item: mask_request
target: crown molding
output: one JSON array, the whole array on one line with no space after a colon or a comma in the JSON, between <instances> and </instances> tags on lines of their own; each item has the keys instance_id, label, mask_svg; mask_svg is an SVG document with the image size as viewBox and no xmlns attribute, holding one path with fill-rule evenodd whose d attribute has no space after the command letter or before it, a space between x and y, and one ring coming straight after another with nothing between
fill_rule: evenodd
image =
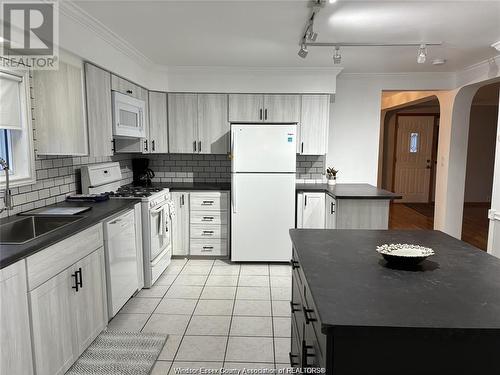
<instances>
[{"instance_id":1,"label":"crown molding","mask_svg":"<svg viewBox=\"0 0 500 375\"><path fill-rule=\"evenodd\" d=\"M131 44L122 38L98 20L93 17L77 5L71 0L59 1L59 13L77 22L114 48L135 61L140 64L150 66L155 66L154 62Z\"/></svg>"}]
</instances>

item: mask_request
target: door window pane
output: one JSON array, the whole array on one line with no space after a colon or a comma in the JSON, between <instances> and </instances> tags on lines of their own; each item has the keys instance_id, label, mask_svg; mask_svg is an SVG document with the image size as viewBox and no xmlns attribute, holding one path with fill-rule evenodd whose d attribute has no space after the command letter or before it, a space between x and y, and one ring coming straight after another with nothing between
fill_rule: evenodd
<instances>
[{"instance_id":1,"label":"door window pane","mask_svg":"<svg viewBox=\"0 0 500 375\"><path fill-rule=\"evenodd\" d=\"M419 134L417 133L411 133L410 136L410 143L409 152L412 153L417 153L418 151L418 144Z\"/></svg>"}]
</instances>

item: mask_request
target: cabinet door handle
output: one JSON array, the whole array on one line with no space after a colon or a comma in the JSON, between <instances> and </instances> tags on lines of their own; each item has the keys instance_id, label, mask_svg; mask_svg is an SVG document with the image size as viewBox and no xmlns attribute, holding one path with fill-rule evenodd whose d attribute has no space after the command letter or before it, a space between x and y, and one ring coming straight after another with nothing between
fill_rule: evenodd
<instances>
[{"instance_id":1,"label":"cabinet door handle","mask_svg":"<svg viewBox=\"0 0 500 375\"><path fill-rule=\"evenodd\" d=\"M312 309L307 309L304 305L303 307L303 311L305 319L306 324L308 324L317 320L316 318L311 318L309 315L309 313L314 313L314 310Z\"/></svg>"},{"instance_id":2,"label":"cabinet door handle","mask_svg":"<svg viewBox=\"0 0 500 375\"><path fill-rule=\"evenodd\" d=\"M76 271L70 276L74 278L75 283L72 287L73 290L74 288L77 293L79 290L78 272L80 271Z\"/></svg>"},{"instance_id":3,"label":"cabinet door handle","mask_svg":"<svg viewBox=\"0 0 500 375\"><path fill-rule=\"evenodd\" d=\"M268 115L267 117L267 115L268 111L269 110L265 109L264 114L264 120L267 120Z\"/></svg>"},{"instance_id":4,"label":"cabinet door handle","mask_svg":"<svg viewBox=\"0 0 500 375\"><path fill-rule=\"evenodd\" d=\"M213 250L213 246L203 246L202 248L202 252L206 252L211 251Z\"/></svg>"},{"instance_id":5,"label":"cabinet door handle","mask_svg":"<svg viewBox=\"0 0 500 375\"><path fill-rule=\"evenodd\" d=\"M202 221L213 221L214 219L214 217L212 216L204 216L202 219Z\"/></svg>"},{"instance_id":6,"label":"cabinet door handle","mask_svg":"<svg viewBox=\"0 0 500 375\"><path fill-rule=\"evenodd\" d=\"M78 268L80 269L77 271L79 275L79 284L80 288L83 288L83 283L82 272L82 268Z\"/></svg>"},{"instance_id":7,"label":"cabinet door handle","mask_svg":"<svg viewBox=\"0 0 500 375\"><path fill-rule=\"evenodd\" d=\"M305 152L304 151L304 142L301 142L301 153Z\"/></svg>"},{"instance_id":8,"label":"cabinet door handle","mask_svg":"<svg viewBox=\"0 0 500 375\"><path fill-rule=\"evenodd\" d=\"M293 368L293 366L298 366L299 364L298 362L294 362L294 358L298 358L299 356L300 355L295 355L290 352L289 353L289 360L290 364Z\"/></svg>"},{"instance_id":9,"label":"cabinet door handle","mask_svg":"<svg viewBox=\"0 0 500 375\"><path fill-rule=\"evenodd\" d=\"M292 270L295 269L301 268L300 267L299 262L292 259L290 262L291 262Z\"/></svg>"},{"instance_id":10,"label":"cabinet door handle","mask_svg":"<svg viewBox=\"0 0 500 375\"><path fill-rule=\"evenodd\" d=\"M214 203L214 201L212 200L204 200L202 203L202 205L213 205Z\"/></svg>"},{"instance_id":11,"label":"cabinet door handle","mask_svg":"<svg viewBox=\"0 0 500 375\"><path fill-rule=\"evenodd\" d=\"M335 213L334 206L335 206L333 202L331 202L331 214L334 214Z\"/></svg>"},{"instance_id":12,"label":"cabinet door handle","mask_svg":"<svg viewBox=\"0 0 500 375\"><path fill-rule=\"evenodd\" d=\"M184 194L182 194L181 197L180 205L183 206L184 206Z\"/></svg>"},{"instance_id":13,"label":"cabinet door handle","mask_svg":"<svg viewBox=\"0 0 500 375\"><path fill-rule=\"evenodd\" d=\"M205 235L213 235L214 233L214 231L209 231L206 230L202 231L202 234Z\"/></svg>"},{"instance_id":14,"label":"cabinet door handle","mask_svg":"<svg viewBox=\"0 0 500 375\"><path fill-rule=\"evenodd\" d=\"M113 153L116 151L116 144L115 139L112 139L111 141L112 145L112 149L111 149Z\"/></svg>"},{"instance_id":15,"label":"cabinet door handle","mask_svg":"<svg viewBox=\"0 0 500 375\"><path fill-rule=\"evenodd\" d=\"M147 151L148 151L148 140L146 140L148 139L144 140L144 150Z\"/></svg>"},{"instance_id":16,"label":"cabinet door handle","mask_svg":"<svg viewBox=\"0 0 500 375\"><path fill-rule=\"evenodd\" d=\"M263 111L261 108L259 111L259 119L262 120L263 119L263 115L262 117L263 113Z\"/></svg>"},{"instance_id":17,"label":"cabinet door handle","mask_svg":"<svg viewBox=\"0 0 500 375\"><path fill-rule=\"evenodd\" d=\"M291 314L292 313L300 311L300 307L299 309L295 309L294 306L298 306L300 305L299 303L295 303L292 301L290 301Z\"/></svg>"},{"instance_id":18,"label":"cabinet door handle","mask_svg":"<svg viewBox=\"0 0 500 375\"><path fill-rule=\"evenodd\" d=\"M152 151L155 151L155 140L153 140L151 141Z\"/></svg>"},{"instance_id":19,"label":"cabinet door handle","mask_svg":"<svg viewBox=\"0 0 500 375\"><path fill-rule=\"evenodd\" d=\"M201 152L202 150L202 145L201 141L198 141L198 152Z\"/></svg>"},{"instance_id":20,"label":"cabinet door handle","mask_svg":"<svg viewBox=\"0 0 500 375\"><path fill-rule=\"evenodd\" d=\"M133 91L129 89L130 90L126 90L127 95L128 94L132 94L133 92Z\"/></svg>"},{"instance_id":21,"label":"cabinet door handle","mask_svg":"<svg viewBox=\"0 0 500 375\"><path fill-rule=\"evenodd\" d=\"M305 340L303 340L302 350L303 366L304 368L311 367L312 365L308 363L307 359L310 357L315 357L315 353L310 353L309 350L310 349L314 350L314 347L311 345L307 345Z\"/></svg>"},{"instance_id":22,"label":"cabinet door handle","mask_svg":"<svg viewBox=\"0 0 500 375\"><path fill-rule=\"evenodd\" d=\"M197 150L196 145L196 141L193 141L193 151L196 152Z\"/></svg>"},{"instance_id":23,"label":"cabinet door handle","mask_svg":"<svg viewBox=\"0 0 500 375\"><path fill-rule=\"evenodd\" d=\"M307 195L304 195L304 206L307 206Z\"/></svg>"}]
</instances>

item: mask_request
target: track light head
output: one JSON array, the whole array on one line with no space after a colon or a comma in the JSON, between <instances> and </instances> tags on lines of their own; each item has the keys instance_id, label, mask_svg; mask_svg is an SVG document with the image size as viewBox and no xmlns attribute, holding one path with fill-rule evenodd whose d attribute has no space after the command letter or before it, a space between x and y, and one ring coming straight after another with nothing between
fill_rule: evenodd
<instances>
[{"instance_id":1,"label":"track light head","mask_svg":"<svg viewBox=\"0 0 500 375\"><path fill-rule=\"evenodd\" d=\"M302 43L301 46L300 51L299 49L298 55L302 58L306 58L308 53L307 47L305 43Z\"/></svg>"},{"instance_id":2,"label":"track light head","mask_svg":"<svg viewBox=\"0 0 500 375\"><path fill-rule=\"evenodd\" d=\"M333 56L333 61L336 65L341 63L341 56L340 47L336 45Z\"/></svg>"},{"instance_id":3,"label":"track light head","mask_svg":"<svg viewBox=\"0 0 500 375\"><path fill-rule=\"evenodd\" d=\"M306 36L307 40L312 42L316 41L318 34L319 33L314 32L312 26L311 24L311 26L306 34Z\"/></svg>"},{"instance_id":4,"label":"track light head","mask_svg":"<svg viewBox=\"0 0 500 375\"><path fill-rule=\"evenodd\" d=\"M426 46L425 44L421 44L418 49L417 62L419 64L424 64L426 60L427 52Z\"/></svg>"}]
</instances>

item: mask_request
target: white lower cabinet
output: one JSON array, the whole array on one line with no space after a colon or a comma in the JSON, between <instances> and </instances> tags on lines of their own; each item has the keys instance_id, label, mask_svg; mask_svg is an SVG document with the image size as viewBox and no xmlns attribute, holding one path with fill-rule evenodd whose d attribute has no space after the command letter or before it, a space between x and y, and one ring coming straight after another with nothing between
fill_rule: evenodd
<instances>
[{"instance_id":1,"label":"white lower cabinet","mask_svg":"<svg viewBox=\"0 0 500 375\"><path fill-rule=\"evenodd\" d=\"M190 193L177 191L178 192L170 192L175 205L175 210L176 214L172 221L172 256L185 256L189 254L189 231L190 227L189 210Z\"/></svg>"},{"instance_id":2,"label":"white lower cabinet","mask_svg":"<svg viewBox=\"0 0 500 375\"><path fill-rule=\"evenodd\" d=\"M64 374L80 355L105 327L107 322L106 281L104 263L104 250L102 242L102 225L97 225L29 257L27 263L28 283L33 289L28 292L31 311L32 337L35 371L36 375L51 375ZM43 280L38 280L34 283L37 260L44 257L53 265L53 274L46 273ZM91 238L93 234L100 236L100 242L90 241L86 247L82 246L80 237L77 244L74 238L83 233ZM53 248L65 250L54 252ZM71 250L78 248L80 252Z\"/></svg>"},{"instance_id":3,"label":"white lower cabinet","mask_svg":"<svg viewBox=\"0 0 500 375\"><path fill-rule=\"evenodd\" d=\"M297 228L320 229L325 229L325 193L314 192L308 193L304 192L297 195Z\"/></svg>"},{"instance_id":4,"label":"white lower cabinet","mask_svg":"<svg viewBox=\"0 0 500 375\"><path fill-rule=\"evenodd\" d=\"M29 315L27 292L25 260L24 259L0 270L0 374L12 374L33 375L33 370L32 351L30 334Z\"/></svg>"},{"instance_id":5,"label":"white lower cabinet","mask_svg":"<svg viewBox=\"0 0 500 375\"><path fill-rule=\"evenodd\" d=\"M328 194L325 194L325 228L328 229L336 229L336 202L335 198L334 198Z\"/></svg>"}]
</instances>

